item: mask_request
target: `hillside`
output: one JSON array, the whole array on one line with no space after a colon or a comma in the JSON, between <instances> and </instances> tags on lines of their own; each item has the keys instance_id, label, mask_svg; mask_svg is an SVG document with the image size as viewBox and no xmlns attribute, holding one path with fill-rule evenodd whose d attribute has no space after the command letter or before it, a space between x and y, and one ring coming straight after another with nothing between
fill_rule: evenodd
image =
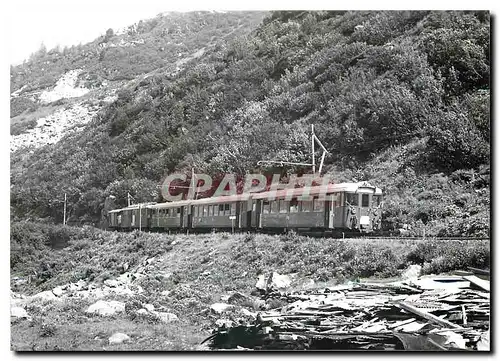
<instances>
[{"instance_id":1,"label":"hillside","mask_svg":"<svg viewBox=\"0 0 500 361\"><path fill-rule=\"evenodd\" d=\"M11 346L13 350L53 351L58 350L143 350L206 350L207 346L199 343L211 334L212 329L224 322L254 320L259 312L266 310L278 311L289 303L278 295L260 299L256 287L258 279L276 272L292 282L283 291L314 289L356 283L368 277L374 282L381 282L380 278L404 279L426 274L465 270L469 267L490 268L489 241L413 240L328 239L303 237L294 234L280 235L211 233L199 235L172 235L141 232L110 232L88 227L53 226L28 222L13 222L11 232L11 313L18 312L11 322ZM89 307L104 302L117 306L117 310L101 315L89 312ZM124 333L131 338L125 343L115 344L107 339L117 332Z\"/></svg>"},{"instance_id":2,"label":"hillside","mask_svg":"<svg viewBox=\"0 0 500 361\"><path fill-rule=\"evenodd\" d=\"M256 166L259 160L309 161L308 142L310 123L329 151L325 168L335 181L362 179L375 183L384 190L386 203L384 215L386 229L410 228L413 234L442 235L489 235L490 214L490 89L490 18L488 12L330 12L285 12L264 14L210 14L168 15L138 24L121 34L111 31L92 43L69 49L67 56L41 52L25 64L11 69L12 90L17 92L11 103L11 130L20 137L29 129L44 126L50 116L62 108L87 107L91 118L67 123L72 132L65 132L57 143L29 148L11 148L11 213L15 219L43 218L60 223L62 217L61 196L67 192L71 222L99 224L107 196L116 195L118 207L125 204L127 191L138 201L161 200L157 187L170 172L195 170L215 175L224 172L269 172L273 170ZM74 98L63 98L46 104L37 92L49 92L65 73L81 70L72 89L86 88L86 93ZM282 172L302 172L306 169L286 168Z\"/></svg>"}]
</instances>

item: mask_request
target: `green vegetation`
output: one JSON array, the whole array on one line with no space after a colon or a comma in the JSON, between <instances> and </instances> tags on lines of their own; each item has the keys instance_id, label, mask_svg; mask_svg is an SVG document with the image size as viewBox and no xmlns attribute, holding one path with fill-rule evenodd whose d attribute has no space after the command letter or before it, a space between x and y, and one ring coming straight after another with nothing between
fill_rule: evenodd
<instances>
[{"instance_id":1,"label":"green vegetation","mask_svg":"<svg viewBox=\"0 0 500 361\"><path fill-rule=\"evenodd\" d=\"M174 235L133 232L129 233L110 232L90 227L67 227L28 222L14 222L11 231L11 275L31 282L17 284L13 279L12 291L30 295L82 279L99 287L107 279L115 279L126 271L131 273L140 272L144 275L133 282L144 290L130 295L107 295L104 299L125 302L125 312L105 318L86 314L85 309L96 300L74 297L61 301L38 300L29 302L26 309L32 320L14 320L11 327L12 345L17 350L168 350L199 349L199 343L209 335L215 321L222 317L236 320L243 317L240 313L220 315L210 312L210 305L221 301L221 296L239 292L248 295L254 292L258 275L276 272L289 275L294 273L298 282L295 287L314 281L317 287L339 284L365 277L375 278L399 276L409 265L420 264L424 273L447 272L468 267L490 268L489 241L475 241L351 239L343 240L305 237L292 233L280 235L215 233L195 235L178 234ZM177 315L180 321L164 325L152 316L138 316L136 312L145 302ZM107 339L115 332L124 332L134 339L132 343L116 346L108 345ZM244 306L255 313L264 306L253 299L244 300ZM267 307L276 308L284 305L283 301L275 298L267 301Z\"/></svg>"},{"instance_id":2,"label":"green vegetation","mask_svg":"<svg viewBox=\"0 0 500 361\"><path fill-rule=\"evenodd\" d=\"M457 12L423 11L343 12L320 11L316 12L272 12L253 32L230 38L210 34L221 15L194 15L173 17L183 24L178 31L168 26L169 17L143 22L133 36L133 40L145 39L145 44L165 38L183 54L192 54L211 38L214 45L180 71L165 71L175 67L174 48L163 58L145 54L139 48L107 48L101 60L90 63L91 73L107 79L135 79L121 89L115 102L104 107L83 133L68 135L57 144L40 148L27 157L22 151L12 154L11 202L13 218L47 218L59 222L62 218L61 196L67 192L72 221L98 224L106 196L117 195L116 207L125 206L127 191L139 202L161 200L157 187L168 173L198 171L214 175L226 172L274 171L257 167L258 160L273 159L294 162L309 162L308 133L311 123L330 153L325 161L325 170L336 181L369 180L384 190L386 204L384 216L386 229L395 230L408 224L412 234L489 236L490 118L489 112L490 42L490 18L488 12ZM26 67L30 68L29 77L40 76L39 62L34 59L13 72L14 90L26 82ZM242 29L249 30L257 17L238 14L227 18L244 23ZM98 56L74 49L75 67ZM115 35L110 33L96 42L113 42ZM302 172L306 169L288 167L283 172ZM195 29L208 29L199 39ZM235 23L226 23L223 29L233 28ZM162 68L159 58L171 67ZM136 76L157 69L146 77Z\"/></svg>"},{"instance_id":3,"label":"green vegetation","mask_svg":"<svg viewBox=\"0 0 500 361\"><path fill-rule=\"evenodd\" d=\"M11 229L11 268L13 276L31 276L32 282L28 287L29 292L47 290L59 285L84 279L90 281L101 281L119 276L125 263L132 269L139 266L151 257L164 257L163 268L174 275L167 280L156 279L154 273L141 285L147 290L154 293L179 284L199 282L198 287L213 287L215 283L221 292L235 290L251 292L259 274L275 271L286 274L293 273L322 282L330 281L341 282L362 277L395 277L411 264L418 264L424 267L424 272L447 272L468 267L489 268L489 241L403 240L383 240L355 239L341 240L325 238L312 238L291 233L279 236L259 234L235 234L220 233L192 235L131 232L127 233L103 231L96 228L59 226L28 222L14 222ZM201 273L208 270L212 273L205 286L199 279Z\"/></svg>"}]
</instances>

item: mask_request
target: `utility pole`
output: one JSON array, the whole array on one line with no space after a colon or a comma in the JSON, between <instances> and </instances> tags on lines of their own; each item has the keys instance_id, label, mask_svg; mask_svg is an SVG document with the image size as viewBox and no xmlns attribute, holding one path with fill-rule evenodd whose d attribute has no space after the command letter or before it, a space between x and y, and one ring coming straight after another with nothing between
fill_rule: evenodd
<instances>
[{"instance_id":1,"label":"utility pole","mask_svg":"<svg viewBox=\"0 0 500 361\"><path fill-rule=\"evenodd\" d=\"M314 128L314 124L311 124L312 133L311 138L312 157L312 165L313 175L315 175L315 168L316 170L315 161L315 137Z\"/></svg>"},{"instance_id":2,"label":"utility pole","mask_svg":"<svg viewBox=\"0 0 500 361\"><path fill-rule=\"evenodd\" d=\"M264 160L258 161L256 165L269 164L277 164L282 167L285 165L289 165L312 166L313 175L316 175L316 167L315 144L316 141L323 151L320 162L318 173L321 177L322 167L323 169L324 160L326 153L330 153L327 150L315 134L314 131L314 126L312 123L311 128L312 131L311 136L311 147L312 163L299 163L295 162L277 161L269 160L271 161Z\"/></svg>"},{"instance_id":3,"label":"utility pole","mask_svg":"<svg viewBox=\"0 0 500 361\"><path fill-rule=\"evenodd\" d=\"M139 231L143 230L142 229L142 210L141 208L142 204L139 204Z\"/></svg>"},{"instance_id":4,"label":"utility pole","mask_svg":"<svg viewBox=\"0 0 500 361\"><path fill-rule=\"evenodd\" d=\"M64 197L64 208L63 221L63 225L66 225L66 215L67 199L67 195L65 192Z\"/></svg>"},{"instance_id":5,"label":"utility pole","mask_svg":"<svg viewBox=\"0 0 500 361\"><path fill-rule=\"evenodd\" d=\"M127 192L127 197L128 207L130 207L131 203L131 196L129 192Z\"/></svg>"}]
</instances>

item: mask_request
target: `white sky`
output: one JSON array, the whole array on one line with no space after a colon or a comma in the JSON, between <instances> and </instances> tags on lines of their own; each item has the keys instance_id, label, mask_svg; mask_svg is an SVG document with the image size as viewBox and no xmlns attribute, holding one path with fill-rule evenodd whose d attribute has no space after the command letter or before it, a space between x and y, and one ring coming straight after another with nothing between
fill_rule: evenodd
<instances>
[{"instance_id":1,"label":"white sky","mask_svg":"<svg viewBox=\"0 0 500 361\"><path fill-rule=\"evenodd\" d=\"M436 3L426 0L411 4L397 1L372 2L353 0L346 2L319 0L298 1L274 0L255 0L244 2L224 0L211 0L207 1L191 0L174 1L146 0L89 0L85 1L79 0L20 0L16 1L6 0L7 8L4 12L7 22L8 58L9 64L16 64L29 57L29 55L39 49L43 42L48 50L58 45L75 45L88 42L105 33L108 28L114 29L130 25L142 19L152 18L161 12L176 10L177 11L217 9L233 10L258 9L324 9L333 7L350 9L405 8L435 8ZM471 1L457 1L449 2L437 3L440 8L471 8ZM475 8L481 8L481 4L474 1ZM482 8L488 8L487 4L483 4Z\"/></svg>"}]
</instances>

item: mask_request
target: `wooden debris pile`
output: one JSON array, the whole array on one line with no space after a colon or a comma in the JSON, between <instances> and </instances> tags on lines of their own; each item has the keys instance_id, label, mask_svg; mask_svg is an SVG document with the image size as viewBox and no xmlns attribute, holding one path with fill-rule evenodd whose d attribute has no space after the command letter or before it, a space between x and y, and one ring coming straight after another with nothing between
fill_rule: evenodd
<instances>
[{"instance_id":1,"label":"wooden debris pile","mask_svg":"<svg viewBox=\"0 0 500 361\"><path fill-rule=\"evenodd\" d=\"M279 299L288 303L285 307L258 313L252 322L242 321L237 325L221 324L206 341L210 341L210 348L215 349L288 350L324 349L335 350L357 349L365 350L489 350L489 328L490 306L489 280L481 279L470 273L463 275L426 277L389 283L354 283L322 289L288 293L275 290L263 295L263 299Z\"/></svg>"}]
</instances>

